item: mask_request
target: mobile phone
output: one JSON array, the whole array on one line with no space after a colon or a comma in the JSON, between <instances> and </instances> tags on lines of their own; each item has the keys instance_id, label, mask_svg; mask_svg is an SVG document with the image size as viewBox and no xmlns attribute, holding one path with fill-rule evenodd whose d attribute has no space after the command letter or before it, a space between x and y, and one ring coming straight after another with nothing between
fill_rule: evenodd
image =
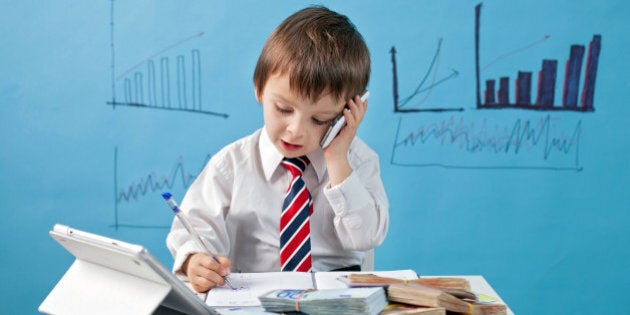
<instances>
[{"instance_id":1,"label":"mobile phone","mask_svg":"<svg viewBox=\"0 0 630 315\"><path fill-rule=\"evenodd\" d=\"M346 123L345 117L343 116L343 112L340 115L334 118L320 143L321 148L326 148L332 141L337 135ZM363 102L367 99L369 95L369 91L366 91L361 97L361 102Z\"/></svg>"}]
</instances>

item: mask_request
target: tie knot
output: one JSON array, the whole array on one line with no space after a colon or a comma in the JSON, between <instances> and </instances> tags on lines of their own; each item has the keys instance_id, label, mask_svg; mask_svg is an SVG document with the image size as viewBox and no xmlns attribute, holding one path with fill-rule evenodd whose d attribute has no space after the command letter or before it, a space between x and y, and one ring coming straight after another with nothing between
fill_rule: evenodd
<instances>
[{"instance_id":1,"label":"tie knot","mask_svg":"<svg viewBox=\"0 0 630 315\"><path fill-rule=\"evenodd\" d=\"M304 156L300 156L302 157L291 158L287 158L285 157L282 162L282 165L291 172L294 177L297 176L301 176L305 169L309 163L308 157Z\"/></svg>"}]
</instances>

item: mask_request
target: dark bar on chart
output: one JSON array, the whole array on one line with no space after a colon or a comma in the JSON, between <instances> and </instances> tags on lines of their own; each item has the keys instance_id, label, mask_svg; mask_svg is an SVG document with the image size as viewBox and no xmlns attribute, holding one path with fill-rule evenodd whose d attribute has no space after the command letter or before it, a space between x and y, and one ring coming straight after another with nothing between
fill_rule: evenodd
<instances>
[{"instance_id":1,"label":"dark bar on chart","mask_svg":"<svg viewBox=\"0 0 630 315\"><path fill-rule=\"evenodd\" d=\"M537 94L537 99L536 104L543 108L549 108L553 107L555 95L555 91L557 71L557 60L543 60L541 69L539 73L538 87Z\"/></svg>"},{"instance_id":2,"label":"dark bar on chart","mask_svg":"<svg viewBox=\"0 0 630 315\"><path fill-rule=\"evenodd\" d=\"M200 54L199 50L195 49L191 51L192 57L191 55L192 65L191 69L192 77L192 105L193 109L201 110L201 69Z\"/></svg>"},{"instance_id":3,"label":"dark bar on chart","mask_svg":"<svg viewBox=\"0 0 630 315\"><path fill-rule=\"evenodd\" d=\"M486 80L486 88L484 98L484 104L488 105L492 105L496 104L495 97L495 80Z\"/></svg>"},{"instance_id":4,"label":"dark bar on chart","mask_svg":"<svg viewBox=\"0 0 630 315\"><path fill-rule=\"evenodd\" d=\"M131 81L129 78L125 78L124 81L124 93L125 101L126 103L130 103L133 102L132 95L132 86Z\"/></svg>"},{"instance_id":5,"label":"dark bar on chart","mask_svg":"<svg viewBox=\"0 0 630 315\"><path fill-rule=\"evenodd\" d=\"M583 45L572 45L571 47L569 59L566 64L565 79L563 93L563 107L568 108L577 108L577 102L581 69L585 48Z\"/></svg>"},{"instance_id":6,"label":"dark bar on chart","mask_svg":"<svg viewBox=\"0 0 630 315\"><path fill-rule=\"evenodd\" d=\"M138 104L140 104L144 102L143 97L143 74L140 72L135 72L134 75L134 81L135 95L134 102Z\"/></svg>"},{"instance_id":7,"label":"dark bar on chart","mask_svg":"<svg viewBox=\"0 0 630 315\"><path fill-rule=\"evenodd\" d=\"M179 109L188 109L187 102L187 94L186 83L185 60L183 55L178 55L176 61L177 59L177 87L178 103Z\"/></svg>"},{"instance_id":8,"label":"dark bar on chart","mask_svg":"<svg viewBox=\"0 0 630 315\"><path fill-rule=\"evenodd\" d=\"M585 69L585 73L584 84L582 92L581 103L581 107L588 111L591 111L595 108L593 104L596 76L598 65L599 56L601 48L601 35L594 35L592 40L589 45L589 47Z\"/></svg>"},{"instance_id":9,"label":"dark bar on chart","mask_svg":"<svg viewBox=\"0 0 630 315\"><path fill-rule=\"evenodd\" d=\"M500 80L498 94L498 103L501 105L505 105L505 106L509 105L509 77L501 77Z\"/></svg>"},{"instance_id":10,"label":"dark bar on chart","mask_svg":"<svg viewBox=\"0 0 630 315\"><path fill-rule=\"evenodd\" d=\"M148 99L146 105L155 106L157 105L155 75L155 68L153 60L149 60L147 63L147 85Z\"/></svg>"},{"instance_id":11,"label":"dark bar on chart","mask_svg":"<svg viewBox=\"0 0 630 315\"><path fill-rule=\"evenodd\" d=\"M516 81L515 98L516 105L531 105L531 90L532 72L527 72L519 71L517 77Z\"/></svg>"},{"instance_id":12,"label":"dark bar on chart","mask_svg":"<svg viewBox=\"0 0 630 315\"><path fill-rule=\"evenodd\" d=\"M171 108L170 91L171 87L170 86L170 76L169 59L166 57L162 57L160 60L160 81L161 99L161 103L162 107Z\"/></svg>"}]
</instances>

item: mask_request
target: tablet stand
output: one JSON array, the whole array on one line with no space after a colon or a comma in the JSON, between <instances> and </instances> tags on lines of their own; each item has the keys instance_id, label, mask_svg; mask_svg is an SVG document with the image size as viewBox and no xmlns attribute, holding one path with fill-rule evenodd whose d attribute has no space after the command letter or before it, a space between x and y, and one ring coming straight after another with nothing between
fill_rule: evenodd
<instances>
[{"instance_id":1,"label":"tablet stand","mask_svg":"<svg viewBox=\"0 0 630 315\"><path fill-rule=\"evenodd\" d=\"M159 306L171 289L169 285L152 281L124 273L83 260L76 259L72 265L38 308L40 312L51 314L67 315L78 314L152 314Z\"/></svg>"}]
</instances>

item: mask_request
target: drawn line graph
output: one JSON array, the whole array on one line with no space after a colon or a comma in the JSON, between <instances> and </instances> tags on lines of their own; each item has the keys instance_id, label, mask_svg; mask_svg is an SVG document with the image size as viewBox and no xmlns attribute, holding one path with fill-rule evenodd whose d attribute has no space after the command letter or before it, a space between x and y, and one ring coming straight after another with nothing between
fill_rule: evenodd
<instances>
[{"instance_id":1,"label":"drawn line graph","mask_svg":"<svg viewBox=\"0 0 630 315\"><path fill-rule=\"evenodd\" d=\"M558 126L548 115L537 120L517 119L512 125L506 124L492 126L487 122L477 125L462 118L456 119L452 117L442 122L419 126L412 131L401 134L402 116L399 121L392 151L391 164L399 166L426 167L431 166L461 169L526 169L583 171L579 163L579 155L582 132L581 120L572 127ZM459 158L451 162L443 161L437 162L410 156L420 151L425 152L432 149L446 151ZM484 157L478 160L475 156Z\"/></svg>"},{"instance_id":2,"label":"drawn line graph","mask_svg":"<svg viewBox=\"0 0 630 315\"><path fill-rule=\"evenodd\" d=\"M228 118L229 114L204 109L202 105L202 68L201 51L197 49L190 49L188 55L183 53L176 53L170 56L165 54L179 48L184 44L199 39L204 36L204 32L199 32L176 41L152 53L116 75L116 56L114 12L114 1L112 0L111 5L110 34L112 95L112 99L105 103L115 109L117 106L174 111L179 111ZM121 94L116 91L122 90L122 99L117 99Z\"/></svg>"},{"instance_id":3,"label":"drawn line graph","mask_svg":"<svg viewBox=\"0 0 630 315\"><path fill-rule=\"evenodd\" d=\"M137 201L144 196L156 193L161 193L165 191L171 190L180 183L182 188L186 189L190 186L197 176L199 172L195 173L191 173L186 169L183 157L179 156L173 164L170 171L166 174L158 174L153 171L122 187L119 183L118 168L118 148L116 147L114 151L114 202L115 206L114 213L114 224L110 226L116 229L123 227L134 228L168 228L171 226L160 226L141 224L131 224L121 221L119 207L122 204L127 204L133 201ZM211 156L207 155L203 162L203 168Z\"/></svg>"},{"instance_id":4,"label":"drawn line graph","mask_svg":"<svg viewBox=\"0 0 630 315\"><path fill-rule=\"evenodd\" d=\"M441 50L443 39L439 38L436 49L431 61L426 72L413 92L408 96L399 101L397 62L396 57L397 51L394 45L390 50L393 76L393 86L394 112L403 113L426 112L463 111L463 108L426 108L420 107L426 102L434 88L446 82L455 78L460 74L456 69L450 69L450 73L444 77L438 78L439 63ZM415 107L411 108L403 108L423 93L425 94L423 99L416 103ZM426 84L431 76L431 83Z\"/></svg>"}]
</instances>

